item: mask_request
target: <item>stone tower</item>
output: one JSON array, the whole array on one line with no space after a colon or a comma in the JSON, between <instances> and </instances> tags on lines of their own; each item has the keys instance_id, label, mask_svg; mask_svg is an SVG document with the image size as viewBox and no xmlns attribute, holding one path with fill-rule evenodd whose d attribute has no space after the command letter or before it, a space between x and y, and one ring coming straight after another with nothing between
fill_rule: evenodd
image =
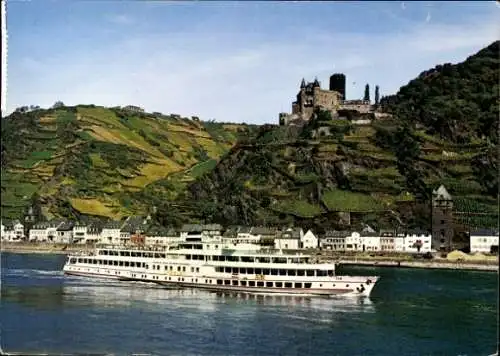
<instances>
[{"instance_id":1,"label":"stone tower","mask_svg":"<svg viewBox=\"0 0 500 356\"><path fill-rule=\"evenodd\" d=\"M452 250L454 232L453 211L453 202L451 196L442 184L438 189L433 191L432 196L432 248L438 251L448 252Z\"/></svg>"},{"instance_id":2,"label":"stone tower","mask_svg":"<svg viewBox=\"0 0 500 356\"><path fill-rule=\"evenodd\" d=\"M346 76L341 73L337 73L330 76L329 86L329 90L331 91L335 91L339 92L342 96L341 98L342 100L346 100Z\"/></svg>"}]
</instances>

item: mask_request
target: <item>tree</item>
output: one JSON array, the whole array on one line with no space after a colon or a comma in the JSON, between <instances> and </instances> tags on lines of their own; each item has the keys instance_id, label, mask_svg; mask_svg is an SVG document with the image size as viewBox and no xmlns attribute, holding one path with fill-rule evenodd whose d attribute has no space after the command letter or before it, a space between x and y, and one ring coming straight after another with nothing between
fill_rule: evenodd
<instances>
[{"instance_id":1,"label":"tree","mask_svg":"<svg viewBox=\"0 0 500 356\"><path fill-rule=\"evenodd\" d=\"M379 91L379 87L380 86L376 85L375 90L375 105L378 105L379 103L380 96Z\"/></svg>"},{"instance_id":2,"label":"tree","mask_svg":"<svg viewBox=\"0 0 500 356\"><path fill-rule=\"evenodd\" d=\"M366 84L365 87L364 97L363 100L366 101L370 101L370 95L369 84Z\"/></svg>"},{"instance_id":3,"label":"tree","mask_svg":"<svg viewBox=\"0 0 500 356\"><path fill-rule=\"evenodd\" d=\"M421 240L417 240L413 245L412 247L415 248L417 248L417 252L420 253L421 247L422 249L423 244Z\"/></svg>"},{"instance_id":4,"label":"tree","mask_svg":"<svg viewBox=\"0 0 500 356\"><path fill-rule=\"evenodd\" d=\"M64 107L64 103L62 101L59 101L55 102L52 108L55 108L53 109Z\"/></svg>"}]
</instances>

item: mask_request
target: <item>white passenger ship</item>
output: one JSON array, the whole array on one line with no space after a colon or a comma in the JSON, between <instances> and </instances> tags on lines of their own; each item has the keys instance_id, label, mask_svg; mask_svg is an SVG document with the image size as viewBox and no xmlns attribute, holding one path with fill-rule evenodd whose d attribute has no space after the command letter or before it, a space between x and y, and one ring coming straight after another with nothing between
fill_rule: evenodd
<instances>
[{"instance_id":1,"label":"white passenger ship","mask_svg":"<svg viewBox=\"0 0 500 356\"><path fill-rule=\"evenodd\" d=\"M135 246L98 246L93 252L69 255L63 269L66 275L71 275L114 279L119 280L153 282L169 287L186 288L201 288L217 291L246 292L264 294L286 294L316 296L348 295L353 296L369 296L379 277L371 276L345 276L335 275L335 264L321 264L316 262L312 256L301 254L287 254L277 250L266 249L254 244L228 244L212 237L210 241L187 241L163 248L151 248Z\"/></svg>"}]
</instances>

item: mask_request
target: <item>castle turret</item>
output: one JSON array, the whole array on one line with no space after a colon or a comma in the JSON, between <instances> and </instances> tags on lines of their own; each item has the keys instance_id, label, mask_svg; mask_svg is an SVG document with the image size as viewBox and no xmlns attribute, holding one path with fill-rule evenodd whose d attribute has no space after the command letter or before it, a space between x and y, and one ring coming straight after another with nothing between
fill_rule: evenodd
<instances>
[{"instance_id":1,"label":"castle turret","mask_svg":"<svg viewBox=\"0 0 500 356\"><path fill-rule=\"evenodd\" d=\"M316 76L315 79L313 83L313 87L320 87L320 84Z\"/></svg>"},{"instance_id":2,"label":"castle turret","mask_svg":"<svg viewBox=\"0 0 500 356\"><path fill-rule=\"evenodd\" d=\"M335 91L339 92L342 96L342 100L346 100L346 76L341 73L337 73L330 76L329 89L331 91Z\"/></svg>"},{"instance_id":3,"label":"castle turret","mask_svg":"<svg viewBox=\"0 0 500 356\"><path fill-rule=\"evenodd\" d=\"M301 87L301 89L306 87L306 83L304 77L301 82L300 89Z\"/></svg>"}]
</instances>

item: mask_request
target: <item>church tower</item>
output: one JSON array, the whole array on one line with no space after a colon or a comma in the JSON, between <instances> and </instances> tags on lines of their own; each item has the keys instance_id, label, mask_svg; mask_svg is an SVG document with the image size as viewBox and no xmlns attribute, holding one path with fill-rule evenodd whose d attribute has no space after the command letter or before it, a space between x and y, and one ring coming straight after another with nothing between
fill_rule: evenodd
<instances>
[{"instance_id":1,"label":"church tower","mask_svg":"<svg viewBox=\"0 0 500 356\"><path fill-rule=\"evenodd\" d=\"M438 189L433 191L432 196L432 248L438 251L448 252L452 250L453 246L454 227L453 216L453 202L451 196L442 184Z\"/></svg>"}]
</instances>

